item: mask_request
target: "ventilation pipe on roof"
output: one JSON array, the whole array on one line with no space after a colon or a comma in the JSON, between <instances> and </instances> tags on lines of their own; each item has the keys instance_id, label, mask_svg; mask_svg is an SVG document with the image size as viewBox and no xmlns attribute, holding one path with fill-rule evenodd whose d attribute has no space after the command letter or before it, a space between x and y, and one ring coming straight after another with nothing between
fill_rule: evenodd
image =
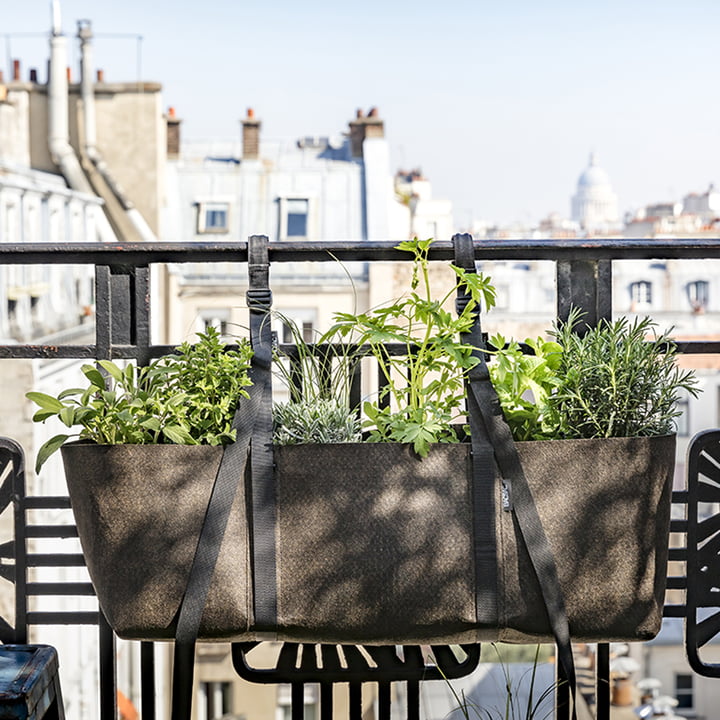
<instances>
[{"instance_id":1,"label":"ventilation pipe on roof","mask_svg":"<svg viewBox=\"0 0 720 720\"><path fill-rule=\"evenodd\" d=\"M112 175L108 166L97 147L97 130L93 78L94 72L92 52L92 29L90 20L79 20L78 25L78 35L81 47L81 94L83 110L84 134L83 151L102 178L119 203L135 230L143 241L157 241L157 238L143 216L129 199L124 191Z\"/></svg>"},{"instance_id":2,"label":"ventilation pipe on roof","mask_svg":"<svg viewBox=\"0 0 720 720\"><path fill-rule=\"evenodd\" d=\"M82 170L74 151L69 142L68 111L68 83L66 67L67 49L66 39L61 30L58 0L53 0L52 5L53 28L50 43L50 70L48 94L49 110L49 147L53 161L59 166L72 188L92 194L92 189Z\"/></svg>"},{"instance_id":3,"label":"ventilation pipe on roof","mask_svg":"<svg viewBox=\"0 0 720 720\"><path fill-rule=\"evenodd\" d=\"M74 150L69 142L68 105L67 44L61 28L59 4L58 0L52 0L52 32L50 42L50 67L48 87L48 105L49 125L48 144L53 162L59 167L63 175L72 189L94 195L93 191L82 169ZM96 217L99 239L103 241L115 241L116 238L104 214L100 211Z\"/></svg>"}]
</instances>

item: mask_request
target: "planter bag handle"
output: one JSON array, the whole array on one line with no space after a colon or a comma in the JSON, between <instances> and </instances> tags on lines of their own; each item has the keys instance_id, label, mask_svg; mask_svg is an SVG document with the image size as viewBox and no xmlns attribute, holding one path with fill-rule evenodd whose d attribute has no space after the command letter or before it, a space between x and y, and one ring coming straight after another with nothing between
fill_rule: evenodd
<instances>
[{"instance_id":1,"label":"planter bag handle","mask_svg":"<svg viewBox=\"0 0 720 720\"><path fill-rule=\"evenodd\" d=\"M249 309L251 342L254 352L251 360L249 398L240 400L232 424L236 431L236 440L224 448L199 537L186 589L178 611L175 638L171 719L176 720L189 720L191 715L195 646L203 612L237 487L244 480L247 461L250 454L253 471L253 493L260 492L260 500L253 508L253 527L256 534L253 549L255 568L263 573L262 578L255 580L256 624L274 624L275 609L274 500L265 496L272 491L272 482L267 482L268 472L272 480L272 447L264 443L251 443L251 437L272 437L271 387L272 340L269 317L272 298L268 285L267 237L251 236L248 248L248 263L250 279L247 301Z\"/></svg>"},{"instance_id":2,"label":"planter bag handle","mask_svg":"<svg viewBox=\"0 0 720 720\"><path fill-rule=\"evenodd\" d=\"M503 484L503 509L514 514L540 587L557 648L559 662L564 670L573 700L572 718L575 718L576 677L567 614L552 550L544 530L509 427L503 415L498 396L491 382L485 356L479 313L477 307L472 328L461 339L474 347L477 364L468 372L468 412L472 439L473 477L476 497L488 483L488 474L493 475L493 457L487 458L490 446ZM497 610L497 590L494 570L482 572L493 559L482 558L476 547L479 586L489 581L488 590L479 590L476 602L480 619ZM458 234L453 237L456 265L468 272L476 272L473 240L470 234ZM494 550L494 506L486 502L488 495L487 490L483 495L483 502L489 509L483 510L475 504L476 546L488 540L483 536L493 533L492 544ZM459 291L457 301L458 312L462 312L470 299L467 293Z\"/></svg>"}]
</instances>

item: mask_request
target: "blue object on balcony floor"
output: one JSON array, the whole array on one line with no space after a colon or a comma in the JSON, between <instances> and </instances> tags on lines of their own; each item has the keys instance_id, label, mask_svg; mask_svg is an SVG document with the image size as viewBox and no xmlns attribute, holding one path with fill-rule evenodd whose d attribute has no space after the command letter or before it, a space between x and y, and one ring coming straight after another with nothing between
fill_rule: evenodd
<instances>
[{"instance_id":1,"label":"blue object on balcony floor","mask_svg":"<svg viewBox=\"0 0 720 720\"><path fill-rule=\"evenodd\" d=\"M57 651L52 647L45 645L0 645L0 720L12 719L17 720L64 720L64 710L59 680Z\"/></svg>"}]
</instances>

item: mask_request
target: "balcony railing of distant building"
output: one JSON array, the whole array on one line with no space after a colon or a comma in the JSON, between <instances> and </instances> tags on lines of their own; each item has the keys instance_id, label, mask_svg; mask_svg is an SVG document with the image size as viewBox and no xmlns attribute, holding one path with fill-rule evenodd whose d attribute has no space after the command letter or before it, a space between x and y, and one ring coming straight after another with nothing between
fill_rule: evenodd
<instances>
[{"instance_id":1,"label":"balcony railing of distant building","mask_svg":"<svg viewBox=\"0 0 720 720\"><path fill-rule=\"evenodd\" d=\"M173 348L151 343L150 267L158 263L247 263L248 243L167 243L89 244L0 244L0 266L54 264L95 266L95 335L93 344L0 344L0 359L128 359L143 364ZM77 536L73 525L31 524L27 514L33 510L70 508L68 497L25 495L22 473L5 472L2 496L5 507L14 502L16 542L0 546L5 561L3 575L16 583L16 616L14 626L3 628L3 640L25 643L29 626L35 629L34 635L42 642L42 627L50 625L97 624L99 629L100 675L100 713L102 720L115 720L117 699L114 634L100 612L83 609L58 612L34 609L36 598L64 595L81 598L93 595L90 583L35 582L31 576L33 569L83 565L81 554L36 553L27 541ZM687 259L720 258L720 239L678 240L576 240L554 241L503 240L475 243L476 261L553 261L556 267L557 317L566 318L572 306L584 310L589 325L612 315L612 260ZM240 674L254 681L291 683L292 718L303 718L304 683L312 681L320 684L320 718L333 718L333 682L350 684L350 718L361 719L361 688L364 682L378 682L378 717L391 718L391 682L406 682L406 710L408 718L420 718L419 683L428 677L453 676L472 671L480 654L466 647L466 656L455 657L450 650L438 650L437 662L443 673L424 666L418 649L406 648L401 660L391 648L375 652L371 664L361 652L344 673L318 669L316 649L291 647L285 654L285 663L292 655L297 672L284 672L281 659L276 670L255 670L241 652L234 660ZM407 261L407 254L395 249L396 242L269 242L269 263L342 261L347 262ZM157 717L154 644L141 643L141 714L144 720ZM679 509L671 528L679 542L673 543L670 560L686 561L687 491L679 491L672 496ZM608 645L598 646L597 718L609 718L610 709ZM679 341L680 352L698 354L720 354L720 340ZM453 260L452 242L437 241L431 248L430 260ZM669 578L667 587L683 595L689 583L683 573ZM684 599L665 607L665 617L684 617L687 611ZM556 718L568 717L567 698L558 692ZM2 463L12 470L12 446L0 448ZM61 657L61 665L74 662L72 657ZM8 477L19 485L10 489Z\"/></svg>"}]
</instances>

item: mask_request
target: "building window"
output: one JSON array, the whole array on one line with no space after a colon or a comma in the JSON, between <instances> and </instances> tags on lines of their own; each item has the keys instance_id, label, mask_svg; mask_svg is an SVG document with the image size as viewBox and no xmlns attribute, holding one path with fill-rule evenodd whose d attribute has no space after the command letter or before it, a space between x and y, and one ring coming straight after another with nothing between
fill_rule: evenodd
<instances>
[{"instance_id":1,"label":"building window","mask_svg":"<svg viewBox=\"0 0 720 720\"><path fill-rule=\"evenodd\" d=\"M287 237L306 237L308 228L308 199L289 199L286 201Z\"/></svg>"},{"instance_id":2,"label":"building window","mask_svg":"<svg viewBox=\"0 0 720 720\"><path fill-rule=\"evenodd\" d=\"M318 686L310 683L303 685L303 720L317 720L319 716L318 709ZM291 720L292 716L292 696L290 684L279 684L277 691L277 720Z\"/></svg>"},{"instance_id":3,"label":"building window","mask_svg":"<svg viewBox=\"0 0 720 720\"><path fill-rule=\"evenodd\" d=\"M690 674L685 674L677 673L675 676L675 697L678 702L677 708L680 710L685 709L691 709L694 707L693 688L693 676Z\"/></svg>"},{"instance_id":4,"label":"building window","mask_svg":"<svg viewBox=\"0 0 720 720\"><path fill-rule=\"evenodd\" d=\"M209 309L203 309L199 311L199 330L204 333L211 327L217 329L221 336L227 335L229 331L230 317L230 310L225 308L211 308Z\"/></svg>"},{"instance_id":5,"label":"building window","mask_svg":"<svg viewBox=\"0 0 720 720\"><path fill-rule=\"evenodd\" d=\"M304 342L309 343L314 342L314 330L312 321L302 321L296 324L294 328L290 322L282 321L282 342L288 344L296 343L295 332L301 337Z\"/></svg>"},{"instance_id":6,"label":"building window","mask_svg":"<svg viewBox=\"0 0 720 720\"><path fill-rule=\"evenodd\" d=\"M225 202L201 202L197 204L198 210L198 214L197 233L229 233L229 203Z\"/></svg>"},{"instance_id":7,"label":"building window","mask_svg":"<svg viewBox=\"0 0 720 720\"><path fill-rule=\"evenodd\" d=\"M631 309L646 308L652 304L652 286L650 282L646 281L638 281L630 284Z\"/></svg>"},{"instance_id":8,"label":"building window","mask_svg":"<svg viewBox=\"0 0 720 720\"><path fill-rule=\"evenodd\" d=\"M688 300L694 312L699 312L707 308L709 297L709 281L701 281L689 282L686 288Z\"/></svg>"},{"instance_id":9,"label":"building window","mask_svg":"<svg viewBox=\"0 0 720 720\"><path fill-rule=\"evenodd\" d=\"M280 238L288 239L307 238L310 236L310 200L306 198L279 198L279 234Z\"/></svg>"},{"instance_id":10,"label":"building window","mask_svg":"<svg viewBox=\"0 0 720 720\"><path fill-rule=\"evenodd\" d=\"M278 334L281 343L292 344L296 343L298 336L303 341L307 343L314 343L317 339L316 331L317 315L315 309L305 308L295 308L286 310L278 309L276 316L277 326L273 328Z\"/></svg>"},{"instance_id":11,"label":"building window","mask_svg":"<svg viewBox=\"0 0 720 720\"><path fill-rule=\"evenodd\" d=\"M198 689L198 693L197 714L198 720L218 720L233 713L232 700L232 682L200 682Z\"/></svg>"}]
</instances>

